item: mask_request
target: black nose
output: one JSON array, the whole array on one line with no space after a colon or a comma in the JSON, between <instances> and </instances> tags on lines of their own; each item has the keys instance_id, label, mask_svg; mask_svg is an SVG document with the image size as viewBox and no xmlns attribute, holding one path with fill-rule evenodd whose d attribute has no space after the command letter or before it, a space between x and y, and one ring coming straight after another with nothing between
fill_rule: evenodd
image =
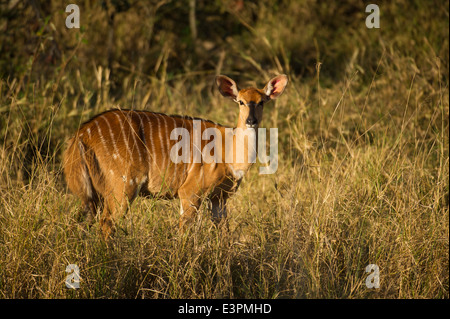
<instances>
[{"instance_id":1,"label":"black nose","mask_svg":"<svg viewBox=\"0 0 450 319\"><path fill-rule=\"evenodd\" d=\"M247 117L246 124L249 125L257 125L258 123L256 118L250 117L248 119Z\"/></svg>"}]
</instances>

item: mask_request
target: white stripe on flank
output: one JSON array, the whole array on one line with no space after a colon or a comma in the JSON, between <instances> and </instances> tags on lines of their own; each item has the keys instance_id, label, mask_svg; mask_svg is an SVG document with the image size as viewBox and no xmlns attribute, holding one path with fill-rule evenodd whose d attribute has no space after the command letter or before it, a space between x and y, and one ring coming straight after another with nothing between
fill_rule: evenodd
<instances>
[{"instance_id":1,"label":"white stripe on flank","mask_svg":"<svg viewBox=\"0 0 450 319\"><path fill-rule=\"evenodd\" d=\"M97 120L95 120L94 123L96 125L100 138L101 141L107 154L109 154L109 151L105 140L104 139L100 126L101 125L99 125Z\"/></svg>"},{"instance_id":2,"label":"white stripe on flank","mask_svg":"<svg viewBox=\"0 0 450 319\"><path fill-rule=\"evenodd\" d=\"M152 152L149 154L152 159L153 165L156 161L155 156L156 150L155 152L155 147L153 141L153 135L152 128L151 119L147 113L147 112L142 113L144 114L148 122L149 126L149 143L151 144L151 148ZM149 171L151 171L150 168ZM149 164L150 166L150 163Z\"/></svg>"},{"instance_id":3,"label":"white stripe on flank","mask_svg":"<svg viewBox=\"0 0 450 319\"><path fill-rule=\"evenodd\" d=\"M159 118L159 115L155 114L155 118L156 118L158 123L157 128L158 126L158 131L160 139L161 157L162 161L162 165L160 169L162 171L164 171L166 166L165 161L165 154L164 150L163 141L164 140L162 134L161 126Z\"/></svg>"},{"instance_id":4,"label":"white stripe on flank","mask_svg":"<svg viewBox=\"0 0 450 319\"><path fill-rule=\"evenodd\" d=\"M127 115L127 119L128 123L130 126L132 134L134 145L133 144L133 149L136 148L138 152L139 158L139 163L142 163L142 155L140 151L140 148L137 142L136 137L137 133L134 128L131 121L132 119L130 113L131 115L133 111L129 111L129 112Z\"/></svg>"},{"instance_id":5,"label":"white stripe on flank","mask_svg":"<svg viewBox=\"0 0 450 319\"><path fill-rule=\"evenodd\" d=\"M121 117L116 113L114 113L115 115L118 119L122 134L125 145L127 149L127 151L130 157L130 164L133 159L130 147L129 146L128 141L125 135L125 132Z\"/></svg>"},{"instance_id":6,"label":"white stripe on flank","mask_svg":"<svg viewBox=\"0 0 450 319\"><path fill-rule=\"evenodd\" d=\"M101 118L105 121L108 127L111 138L111 141L113 145L114 151L113 157L115 158L117 156L121 161L123 161L118 149L115 138L114 133L111 128L110 124L106 117L107 116L102 116ZM115 154L116 156L114 156ZM106 144L105 145L106 147Z\"/></svg>"}]
</instances>

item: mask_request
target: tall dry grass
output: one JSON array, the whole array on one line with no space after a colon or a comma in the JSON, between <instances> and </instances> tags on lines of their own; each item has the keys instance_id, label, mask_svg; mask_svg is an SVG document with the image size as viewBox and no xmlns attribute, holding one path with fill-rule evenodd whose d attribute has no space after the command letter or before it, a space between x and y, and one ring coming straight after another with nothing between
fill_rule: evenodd
<instances>
[{"instance_id":1,"label":"tall dry grass","mask_svg":"<svg viewBox=\"0 0 450 319\"><path fill-rule=\"evenodd\" d=\"M64 28L65 12L58 11L56 2L41 9L50 19L37 20L38 27L29 42L16 42L17 54L6 59L3 50L0 105L0 298L449 298L449 173L448 6L407 6L403 3L382 4L381 30L370 30L364 27L364 6L355 0L341 6L310 1L273 3L269 1L249 2L240 9L231 10L228 2L208 4L197 1L197 11L198 39L192 39L188 27L176 29L175 25L189 25L183 7L174 1L147 6L138 1L129 9L115 14L112 52L105 43L111 28L106 10L86 2L82 6L82 30L72 32ZM262 85L270 75L283 71L290 75L290 83L283 97L265 108L263 126L279 128L279 168L274 175L258 175L258 168L253 168L229 203L230 231L217 230L203 211L194 228L184 235L177 231L179 202L139 198L119 221L117 235L108 247L100 238L97 223L91 227L75 219L81 203L65 189L61 168L61 154L66 141L81 123L94 114L115 106L205 117L230 126L235 125L237 110L214 91L213 74L226 73L244 85ZM66 265L77 264L81 272L80 290L66 289ZM365 267L374 263L380 268L380 288L367 289ZM7 17L8 27L26 39L26 33L17 20ZM34 22L34 9L20 3L16 9ZM6 33L1 39L7 44L10 39Z\"/></svg>"}]
</instances>

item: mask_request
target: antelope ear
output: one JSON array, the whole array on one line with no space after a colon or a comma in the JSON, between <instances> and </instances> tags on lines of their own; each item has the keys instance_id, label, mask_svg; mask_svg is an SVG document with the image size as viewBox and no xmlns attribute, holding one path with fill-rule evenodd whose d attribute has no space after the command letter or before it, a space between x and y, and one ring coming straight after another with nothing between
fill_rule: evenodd
<instances>
[{"instance_id":1,"label":"antelope ear","mask_svg":"<svg viewBox=\"0 0 450 319\"><path fill-rule=\"evenodd\" d=\"M228 77L223 75L218 75L220 76L216 76L215 81L221 94L225 97L229 98L235 101L239 92L239 89L236 83L232 79Z\"/></svg>"},{"instance_id":2,"label":"antelope ear","mask_svg":"<svg viewBox=\"0 0 450 319\"><path fill-rule=\"evenodd\" d=\"M269 99L275 99L282 94L288 82L288 78L287 76L283 74L284 75L279 75L273 78L268 82L264 88L264 92L268 98Z\"/></svg>"}]
</instances>

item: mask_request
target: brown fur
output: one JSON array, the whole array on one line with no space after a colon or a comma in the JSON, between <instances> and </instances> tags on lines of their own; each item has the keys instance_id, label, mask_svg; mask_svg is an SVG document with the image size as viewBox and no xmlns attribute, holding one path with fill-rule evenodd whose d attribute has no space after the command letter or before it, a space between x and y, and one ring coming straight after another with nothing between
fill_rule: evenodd
<instances>
[{"instance_id":1,"label":"brown fur","mask_svg":"<svg viewBox=\"0 0 450 319\"><path fill-rule=\"evenodd\" d=\"M121 110L111 110L98 115L84 124L69 141L64 157L64 172L69 189L82 200L85 213L91 217L95 215L99 206L103 206L103 211L100 217L100 226L105 238L109 238L113 233L115 220L124 212L138 194L149 194L162 197L180 197L182 212L180 223L181 227L193 220L203 195L207 195L212 205L213 219L217 221L226 215L225 203L229 195L236 191L243 175L251 166L247 159L242 163L218 163L192 163L192 135L194 118L168 115L143 111ZM281 75L271 79L264 89L248 88L239 91L234 81L224 76L217 76L216 82L222 94L240 104L238 127L246 130L249 122L256 129L262 118L262 103L280 95L287 83L287 76ZM191 138L191 163L173 163L169 158L170 151L177 141L168 139L174 127L183 127L189 131ZM222 141L215 141L225 146L225 127L207 120L201 120L201 131L211 127L217 128L222 133ZM201 149L213 139L201 141ZM222 160L228 151L222 146Z\"/></svg>"}]
</instances>

